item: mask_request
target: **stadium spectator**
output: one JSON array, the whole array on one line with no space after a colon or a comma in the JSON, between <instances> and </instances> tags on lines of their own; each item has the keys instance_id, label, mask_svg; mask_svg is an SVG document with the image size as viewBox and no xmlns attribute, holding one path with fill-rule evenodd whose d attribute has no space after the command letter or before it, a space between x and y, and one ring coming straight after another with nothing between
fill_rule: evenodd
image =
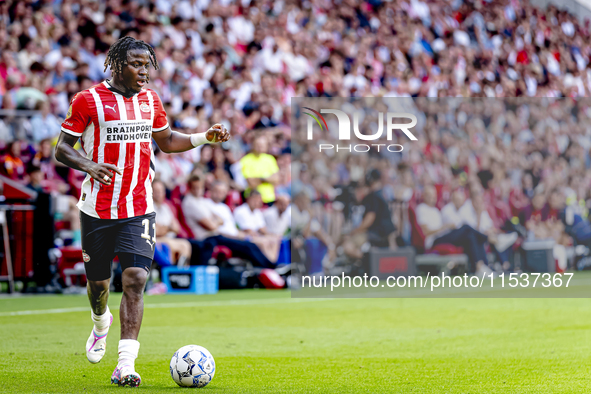
<instances>
[{"instance_id":1,"label":"stadium spectator","mask_svg":"<svg viewBox=\"0 0 591 394\"><path fill-rule=\"evenodd\" d=\"M211 236L222 234L228 236L235 236L239 233L236 227L228 226L224 226L224 222L228 222L229 217L233 223L232 213L228 210L227 212L222 206L220 210L216 210L215 202L209 198L204 198L204 175L195 173L189 178L188 185L188 193L184 198L182 202L182 208L187 223L197 240L203 240Z\"/></svg>"},{"instance_id":2,"label":"stadium spectator","mask_svg":"<svg viewBox=\"0 0 591 394\"><path fill-rule=\"evenodd\" d=\"M464 224L466 219L472 220L472 216L467 217L463 217L461 213L462 208L466 203L465 194L464 190L460 188L456 188L451 195L451 201L441 209L442 222L444 226L453 226L453 228L460 228ZM480 227L469 224L474 228L478 229ZM477 218L476 221L481 221L481 218ZM487 218L490 220L490 217Z\"/></svg>"},{"instance_id":3,"label":"stadium spectator","mask_svg":"<svg viewBox=\"0 0 591 394\"><path fill-rule=\"evenodd\" d=\"M196 237L196 241L191 241L193 248L192 265L199 264L206 264L211 257L215 246L220 245L229 247L232 251L233 255L247 259L255 265L269 268L274 267L274 263L269 260L257 245L249 241L241 239L241 235L238 230L229 207L222 202L228 192L225 184L217 183L213 185L212 194L212 199L203 197L204 189L204 180L202 175L194 174L189 179L188 186L189 192L182 202L182 207L187 223Z\"/></svg>"},{"instance_id":4,"label":"stadium spectator","mask_svg":"<svg viewBox=\"0 0 591 394\"><path fill-rule=\"evenodd\" d=\"M277 159L277 164L279 168L279 181L275 188L277 194L283 194L289 196L291 195L291 150L289 146L283 150L281 154Z\"/></svg>"},{"instance_id":5,"label":"stadium spectator","mask_svg":"<svg viewBox=\"0 0 591 394\"><path fill-rule=\"evenodd\" d=\"M362 220L358 227L352 230L349 235L349 239L344 244L345 253L350 256L359 259L363 257L363 245L369 243L371 246L396 248L396 244L392 237L395 231L395 227L392 221L392 215L389 207L383 195L382 184L381 179L382 175L379 170L373 169L366 176L367 187L362 189L364 194L361 204L364 207Z\"/></svg>"},{"instance_id":6,"label":"stadium spectator","mask_svg":"<svg viewBox=\"0 0 591 394\"><path fill-rule=\"evenodd\" d=\"M53 155L53 149L51 140L45 139L39 142L39 149L33 158L31 162L34 166L40 167L44 176L43 183L52 190L58 191L61 193L65 193L69 190L69 186L65 182L57 173Z\"/></svg>"},{"instance_id":7,"label":"stadium spectator","mask_svg":"<svg viewBox=\"0 0 591 394\"><path fill-rule=\"evenodd\" d=\"M50 104L46 101L39 101L36 106L35 109L40 111L40 113L33 116L31 120L31 125L33 136L33 141L37 143L46 139L51 139L55 137L59 134L61 128L61 124L55 116L50 111Z\"/></svg>"},{"instance_id":8,"label":"stadium spectator","mask_svg":"<svg viewBox=\"0 0 591 394\"><path fill-rule=\"evenodd\" d=\"M1 167L0 167L2 175L4 175L14 180L19 180L24 181L26 174L25 168L25 164L21 158L21 141L13 141L8 144L6 148L7 153L0 160Z\"/></svg>"},{"instance_id":9,"label":"stadium spectator","mask_svg":"<svg viewBox=\"0 0 591 394\"><path fill-rule=\"evenodd\" d=\"M235 209L233 213L236 223L239 229L250 235L254 235L259 234L263 235L267 233L265 225L265 220L261 209L263 205L261 196L259 192L254 189L247 198L245 203Z\"/></svg>"},{"instance_id":10,"label":"stadium spectator","mask_svg":"<svg viewBox=\"0 0 591 394\"><path fill-rule=\"evenodd\" d=\"M478 185L470 188L470 199L464 202L459 211L459 215L462 223L470 226L481 233L488 235L489 241L495 248L497 252L502 253L506 251L509 247L515 243L518 237L517 232L512 232L508 234L502 233L500 229L496 227L487 210L484 201L482 188ZM505 262L506 258L501 261Z\"/></svg>"},{"instance_id":11,"label":"stadium spectator","mask_svg":"<svg viewBox=\"0 0 591 394\"><path fill-rule=\"evenodd\" d=\"M180 225L172 210L166 200L166 192L164 184L160 180L155 180L152 185L153 193L154 209L156 213L156 240L157 244L164 244L168 247L171 261L180 265L184 265L185 261L190 261L192 248L190 243L186 239L178 238L180 230Z\"/></svg>"},{"instance_id":12,"label":"stadium spectator","mask_svg":"<svg viewBox=\"0 0 591 394\"><path fill-rule=\"evenodd\" d=\"M515 187L511 190L509 198L509 202L511 210L513 216L518 216L522 210L526 208L530 203L530 201L534 194L533 185L533 179L531 173L525 173L521 178L521 187Z\"/></svg>"},{"instance_id":13,"label":"stadium spectator","mask_svg":"<svg viewBox=\"0 0 591 394\"><path fill-rule=\"evenodd\" d=\"M79 210L76 205L78 201L76 197L66 194L72 190L72 189L57 172L54 159L54 152L50 139L44 139L39 144L39 150L32 159L29 164L30 169L40 168L39 172L35 171L31 172L29 176L41 176L41 179L37 180L30 179L29 187L40 188L53 196L54 200L52 211L56 213L55 220L63 223L63 227L72 231L72 246L80 246L81 242L81 238L79 214Z\"/></svg>"},{"instance_id":14,"label":"stadium spectator","mask_svg":"<svg viewBox=\"0 0 591 394\"><path fill-rule=\"evenodd\" d=\"M291 225L291 208L289 195L285 194L278 194L275 203L270 207L263 211L263 215L265 220L266 231L271 234L282 236L286 235L290 229Z\"/></svg>"},{"instance_id":15,"label":"stadium spectator","mask_svg":"<svg viewBox=\"0 0 591 394\"><path fill-rule=\"evenodd\" d=\"M210 145L204 145L200 150L200 155L199 160L194 166L194 170L198 170L202 173L205 173L210 170L209 164L213 157L213 147Z\"/></svg>"},{"instance_id":16,"label":"stadium spectator","mask_svg":"<svg viewBox=\"0 0 591 394\"><path fill-rule=\"evenodd\" d=\"M225 202L228 195L228 187L226 183L215 181L211 187L211 198L219 212L223 212L222 217L224 222L220 229L220 234L226 236L248 241L256 245L270 261L275 262L278 256L280 239L273 235L268 235L265 233L264 220L259 210L262 205L261 195L256 193L247 199L247 203L241 205L244 207L238 215L246 227L242 228L236 221L236 217L231 212L230 208ZM243 220L245 216L256 221L253 225Z\"/></svg>"},{"instance_id":17,"label":"stadium spectator","mask_svg":"<svg viewBox=\"0 0 591 394\"><path fill-rule=\"evenodd\" d=\"M560 238L559 241L567 246L570 242L566 236L570 236L579 245L584 245L591 248L591 226L590 222L577 213L573 207L565 204L565 196L560 190L556 189L550 193L550 208L557 212L557 218L563 222L565 235Z\"/></svg>"},{"instance_id":18,"label":"stadium spectator","mask_svg":"<svg viewBox=\"0 0 591 394\"><path fill-rule=\"evenodd\" d=\"M290 4L288 18L283 7L256 2L244 3L236 14L236 5L226 1L196 2L157 1L153 7L141 7L136 0L87 3L78 0L39 7L37 3L9 1L2 9L3 32L0 36L0 94L3 109L51 107L54 116L65 117L72 94L108 78L103 65L107 47L123 34L136 35L153 45L162 68L150 71L150 87L158 92L173 124L184 125L189 133L208 123L223 122L232 133L234 139L223 145L234 155L216 169L206 146L199 152L163 157L156 151L155 169L170 191L183 189L195 163L237 191L257 187L266 203L273 202L275 192L289 193L307 190L317 206L332 214L333 189L361 180L374 167L384 172L384 196L405 203L418 203L426 185L435 183L439 190L436 205L440 208L449 202L451 189L485 182L484 203L495 228L502 227L512 216L542 237L536 219L544 216L546 196L533 197L537 186L568 192L566 205L587 222L591 183L590 138L585 131L588 121L584 101L576 98L591 96L590 29L574 15L550 5L544 10L525 0L488 2L484 10L479 2L411 2L407 7L398 2L338 3L327 1L309 9L298 3ZM429 127L418 130L419 141L398 155L373 155L371 159L352 155L309 158L310 144L289 133L292 123L291 98L298 96L319 98L362 96L415 98L413 105ZM0 120L0 142L8 143L46 129L32 126L25 115ZM257 166L252 157L257 148L251 139L255 127L268 136L264 152L276 157L279 179L256 173L276 166ZM26 155L21 155L14 171L2 163L2 173L25 182ZM444 99L429 107L421 98L470 97L453 109ZM71 180L80 175L73 171L62 175L73 187L59 192L78 195L80 182ZM330 226L316 208L313 215L327 232ZM553 102L529 101L528 97L550 97ZM399 228L406 240L410 237L407 223ZM294 155L283 153L294 138ZM242 179L245 170L256 170L247 181ZM550 181L551 172L560 173L560 181ZM517 102L499 100L506 97L524 97ZM25 29L22 22L26 15L32 23ZM379 156L389 165L375 164ZM482 98L499 97L482 104ZM284 139L268 137L283 133ZM553 99L569 96L573 101ZM529 207L533 198L538 208ZM327 143L335 139L326 133ZM35 144L34 151L46 149Z\"/></svg>"},{"instance_id":19,"label":"stadium spectator","mask_svg":"<svg viewBox=\"0 0 591 394\"><path fill-rule=\"evenodd\" d=\"M546 192L543 185L538 185L534 192L534 195L531 201L531 204L524 208L520 213L519 220L524 225L528 232L528 239L547 239L550 235L550 230L546 224L549 216L549 206L546 201L547 201Z\"/></svg>"},{"instance_id":20,"label":"stadium spectator","mask_svg":"<svg viewBox=\"0 0 591 394\"><path fill-rule=\"evenodd\" d=\"M41 168L37 166L31 165L28 170L29 182L26 186L32 189L37 192L40 193L44 192L43 182L44 178L44 175Z\"/></svg>"},{"instance_id":21,"label":"stadium spectator","mask_svg":"<svg viewBox=\"0 0 591 394\"><path fill-rule=\"evenodd\" d=\"M277 235L267 232L265 220L261 209L263 205L260 193L255 188L247 198L245 203L238 207L233 212L236 224L243 235L257 245L271 261L276 261L278 257L281 240Z\"/></svg>"},{"instance_id":22,"label":"stadium spectator","mask_svg":"<svg viewBox=\"0 0 591 394\"><path fill-rule=\"evenodd\" d=\"M457 223L451 222L444 224L441 212L436 208L437 194L435 187L429 186L424 189L423 198L424 202L418 205L416 209L417 221L422 228L425 237L425 248L429 249L433 246L439 244L450 244L463 247L465 252L469 257L470 269L471 272L478 272L490 270L487 266L487 258L484 246L488 239L486 235L479 232L467 225L463 225L459 228L456 228Z\"/></svg>"},{"instance_id":23,"label":"stadium spectator","mask_svg":"<svg viewBox=\"0 0 591 394\"><path fill-rule=\"evenodd\" d=\"M242 167L242 173L248 184L248 188L245 193L248 194L251 189L255 189L259 191L262 197L263 203L271 203L275 201L275 196L274 187L279 181L279 169L275 158L267 153L268 147L267 135L261 134L254 138L252 145L252 152L247 154L240 160Z\"/></svg>"},{"instance_id":24,"label":"stadium spectator","mask_svg":"<svg viewBox=\"0 0 591 394\"><path fill-rule=\"evenodd\" d=\"M27 186L36 192L37 196L34 202L35 210L33 218L33 239L34 251L33 255L34 271L34 278L39 292L45 292L45 287L52 281L51 266L51 262L49 258L49 250L54 247L53 243L54 227L54 219L52 215L52 206L53 200L50 194L45 191L42 185L43 175L41 168L34 166L30 166L28 170L28 175L29 183Z\"/></svg>"},{"instance_id":25,"label":"stadium spectator","mask_svg":"<svg viewBox=\"0 0 591 394\"><path fill-rule=\"evenodd\" d=\"M210 198L203 197L205 183L202 175L196 174L191 176L189 183L189 193L184 199L182 204L187 222L196 238L196 239L201 240L211 236L221 235L227 237L240 237L241 235L237 227L232 213L229 207L223 202L227 195L228 187L224 183L216 181L211 186L211 194Z\"/></svg>"}]
</instances>

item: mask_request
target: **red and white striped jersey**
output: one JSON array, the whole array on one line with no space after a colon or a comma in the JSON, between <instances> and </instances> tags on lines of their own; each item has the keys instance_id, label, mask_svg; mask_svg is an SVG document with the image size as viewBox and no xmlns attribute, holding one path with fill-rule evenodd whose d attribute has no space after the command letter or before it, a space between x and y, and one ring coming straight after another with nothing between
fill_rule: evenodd
<instances>
[{"instance_id":1,"label":"red and white striped jersey","mask_svg":"<svg viewBox=\"0 0 591 394\"><path fill-rule=\"evenodd\" d=\"M81 142L87 158L97 163L110 163L122 170L122 176L116 173L110 186L102 185L87 175L82 184L80 200L77 205L80 210L90 216L103 219L120 219L143 215L154 211L152 195L152 182L155 172L151 133L165 130L168 126L166 114L158 95L150 89L143 89L129 99L113 90L105 81L79 93L73 97L69 111L61 129L65 133L81 138Z\"/></svg>"}]
</instances>

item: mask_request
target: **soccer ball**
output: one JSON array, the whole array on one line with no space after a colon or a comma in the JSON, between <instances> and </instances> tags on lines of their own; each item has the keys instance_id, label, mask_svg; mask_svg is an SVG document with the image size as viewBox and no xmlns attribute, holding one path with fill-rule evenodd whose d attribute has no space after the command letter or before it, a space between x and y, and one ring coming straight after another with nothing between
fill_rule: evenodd
<instances>
[{"instance_id":1,"label":"soccer ball","mask_svg":"<svg viewBox=\"0 0 591 394\"><path fill-rule=\"evenodd\" d=\"M215 372L215 362L209 351L203 347L195 345L188 345L179 349L173 356L170 363L170 372L173 380L181 387L195 387L200 388L204 387L213 379Z\"/></svg>"}]
</instances>

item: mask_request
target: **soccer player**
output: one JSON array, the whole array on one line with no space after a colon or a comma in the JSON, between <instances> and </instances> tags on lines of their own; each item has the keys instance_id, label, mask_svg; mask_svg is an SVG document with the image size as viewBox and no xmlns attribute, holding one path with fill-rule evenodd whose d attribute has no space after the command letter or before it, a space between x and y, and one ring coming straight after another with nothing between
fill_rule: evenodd
<instances>
[{"instance_id":1,"label":"soccer player","mask_svg":"<svg viewBox=\"0 0 591 394\"><path fill-rule=\"evenodd\" d=\"M123 386L139 386L141 379L134 366L140 345L137 340L143 314L143 292L154 254L155 234L155 218L151 185L155 173L152 140L166 153L186 151L205 143L228 141L230 135L222 125L216 124L206 132L186 135L171 130L162 103L155 92L147 88L150 67L159 68L153 48L145 42L124 36L110 47L105 62L105 68L111 67L112 78L76 94L73 98L66 118L63 122L55 154L57 160L70 167L88 173L82 184L79 202L83 255L88 283L87 287L94 326L86 346L87 359L92 363L98 363L105 354L107 334L113 318L107 305L113 257L117 255L122 268L123 294L120 307L121 335L118 364L111 377L111 383ZM86 155L81 154L73 148L79 138Z\"/></svg>"}]
</instances>

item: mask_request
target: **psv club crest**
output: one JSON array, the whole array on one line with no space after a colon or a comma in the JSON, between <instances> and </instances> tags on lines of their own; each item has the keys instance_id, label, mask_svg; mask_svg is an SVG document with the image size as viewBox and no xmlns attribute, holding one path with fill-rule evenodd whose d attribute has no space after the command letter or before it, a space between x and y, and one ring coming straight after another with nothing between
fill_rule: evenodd
<instances>
[{"instance_id":1,"label":"psv club crest","mask_svg":"<svg viewBox=\"0 0 591 394\"><path fill-rule=\"evenodd\" d=\"M140 106L140 110L143 112L150 112L150 108L148 104L144 103L141 103Z\"/></svg>"},{"instance_id":2,"label":"psv club crest","mask_svg":"<svg viewBox=\"0 0 591 394\"><path fill-rule=\"evenodd\" d=\"M83 260L86 263L90 261L90 257L84 250L82 254Z\"/></svg>"}]
</instances>

